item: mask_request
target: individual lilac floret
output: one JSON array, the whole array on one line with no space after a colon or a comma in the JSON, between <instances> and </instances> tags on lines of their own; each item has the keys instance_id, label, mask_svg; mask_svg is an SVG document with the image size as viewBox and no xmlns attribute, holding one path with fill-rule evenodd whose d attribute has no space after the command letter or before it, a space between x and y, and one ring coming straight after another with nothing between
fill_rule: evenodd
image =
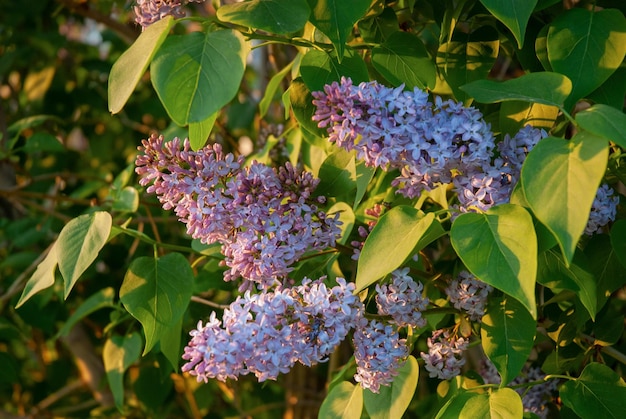
<instances>
[{"instance_id":1,"label":"individual lilac floret","mask_svg":"<svg viewBox=\"0 0 626 419\"><path fill-rule=\"evenodd\" d=\"M156 194L164 209L173 209L180 221L187 225L187 234L203 243L221 242L226 265L230 268L224 275L225 281L241 277L256 282L263 288L269 288L284 278L292 270L291 265L306 252L334 246L336 238L340 233L338 214L332 217L317 208L317 204L324 202L324 197L313 198L313 193L319 181L311 173L298 171L288 163L276 170L255 161L248 167L242 167L242 158L237 159L230 153L224 154L219 144L210 145L198 151L191 151L188 139L182 143L178 138L166 143L162 136L153 135L143 142L136 163L136 172L141 176L140 185L148 186L147 192ZM248 284L243 283L241 290L249 289Z\"/></svg>"},{"instance_id":2,"label":"individual lilac floret","mask_svg":"<svg viewBox=\"0 0 626 419\"><path fill-rule=\"evenodd\" d=\"M548 380L543 383L530 386L530 388L524 387L515 389L522 397L522 402L525 412L531 412L543 419L547 419L549 412L548 404L553 400L556 393L558 384L557 380ZM519 376L512 381L510 385L517 385L542 380L546 377L539 367L530 367L524 376Z\"/></svg>"},{"instance_id":3,"label":"individual lilac floret","mask_svg":"<svg viewBox=\"0 0 626 419\"><path fill-rule=\"evenodd\" d=\"M415 282L409 275L409 268L392 271L392 284L376 285L376 300L379 314L384 315L391 316L394 323L401 327L408 326L418 328L426 326L426 320L421 314L427 307L429 302L428 298L422 295L423 291L423 286L421 282Z\"/></svg>"},{"instance_id":4,"label":"individual lilac floret","mask_svg":"<svg viewBox=\"0 0 626 419\"><path fill-rule=\"evenodd\" d=\"M214 312L204 327L200 321L196 330L190 332L192 338L184 350L183 359L188 361L181 369L205 382L212 378L224 381L229 378L237 379L241 375L253 373L259 381L274 380L281 373L287 373L296 362L309 366L326 360L328 356L356 325L364 310L363 305L353 293L355 285L338 277L336 287L328 288L320 280L315 282L305 278L301 286L254 294L246 292L243 297L238 297L224 312L222 321L217 320Z\"/></svg>"},{"instance_id":5,"label":"individual lilac floret","mask_svg":"<svg viewBox=\"0 0 626 419\"><path fill-rule=\"evenodd\" d=\"M448 380L460 374L461 368L465 363L465 358L462 356L469 343L467 339L453 335L447 330L440 329L433 332L431 337L427 339L427 344L429 349L428 353L421 353L420 355L425 362L425 367L428 372L430 377Z\"/></svg>"},{"instance_id":6,"label":"individual lilac floret","mask_svg":"<svg viewBox=\"0 0 626 419\"><path fill-rule=\"evenodd\" d=\"M615 220L619 198L615 193L613 189L606 184L602 184L598 189L590 212L588 221L584 231L586 235L591 235L602 232L604 226L605 226L610 222Z\"/></svg>"},{"instance_id":7,"label":"individual lilac floret","mask_svg":"<svg viewBox=\"0 0 626 419\"><path fill-rule=\"evenodd\" d=\"M354 378L365 389L378 393L381 385L390 385L398 373L398 369L404 364L409 353L405 338L400 340L398 332L393 326L373 320L369 321L362 316L353 336L354 351L357 368Z\"/></svg>"},{"instance_id":8,"label":"individual lilac floret","mask_svg":"<svg viewBox=\"0 0 626 419\"><path fill-rule=\"evenodd\" d=\"M494 289L491 286L479 280L467 271L461 271L456 279L455 278L445 290L445 291L454 307L467 313L471 321L480 321L485 313L485 307L489 293Z\"/></svg>"}]
</instances>

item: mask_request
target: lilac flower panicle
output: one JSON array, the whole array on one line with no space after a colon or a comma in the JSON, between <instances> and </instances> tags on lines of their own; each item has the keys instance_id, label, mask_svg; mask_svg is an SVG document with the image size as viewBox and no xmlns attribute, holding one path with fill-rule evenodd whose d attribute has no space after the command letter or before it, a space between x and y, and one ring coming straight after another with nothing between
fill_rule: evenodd
<instances>
[{"instance_id":1,"label":"lilac flower panicle","mask_svg":"<svg viewBox=\"0 0 626 419\"><path fill-rule=\"evenodd\" d=\"M197 151L191 151L188 139L183 142L176 138L166 143L162 136L153 135L143 142L136 163L136 172L141 176L140 184L147 187L147 192L156 194L164 209L173 209L180 221L186 224L188 235L206 244L221 242L226 265L230 268L224 275L225 281L242 277L266 288L275 285L292 270L291 265L306 252L333 246L340 233L338 213L331 217L316 206L324 201L323 197L314 198L313 193L319 181L311 173L298 171L289 162L276 170L255 161L248 167L242 167L244 160L222 152L220 145L214 144ZM249 284L244 283L241 290L249 289Z\"/></svg>"},{"instance_id":2,"label":"lilac flower panicle","mask_svg":"<svg viewBox=\"0 0 626 419\"><path fill-rule=\"evenodd\" d=\"M376 300L379 314L391 316L394 323L401 327L408 326L418 328L426 326L426 319L420 314L427 308L429 301L428 297L423 296L423 286L421 282L415 282L409 275L409 268L405 268L400 270L395 270L392 274L392 283L387 285L376 285Z\"/></svg>"},{"instance_id":3,"label":"lilac flower panicle","mask_svg":"<svg viewBox=\"0 0 626 419\"><path fill-rule=\"evenodd\" d=\"M465 363L465 359L463 355L469 344L468 340L462 337L457 337L451 334L448 330L441 329L432 332L432 336L427 339L427 344L429 349L428 353L421 353L420 355L425 362L425 367L428 372L430 377L446 380L453 378L461 373L461 368Z\"/></svg>"},{"instance_id":4,"label":"lilac flower panicle","mask_svg":"<svg viewBox=\"0 0 626 419\"><path fill-rule=\"evenodd\" d=\"M368 389L375 393L379 393L381 385L390 385L398 374L398 370L405 362L409 354L408 347L405 339L400 339L398 332L393 326L373 320L369 321L363 317L361 317L353 336L354 352L357 368L354 378L364 389Z\"/></svg>"},{"instance_id":5,"label":"lilac flower panicle","mask_svg":"<svg viewBox=\"0 0 626 419\"><path fill-rule=\"evenodd\" d=\"M619 203L619 198L615 193L613 189L606 184L602 184L598 189L594 200L584 232L587 235L592 235L597 233L601 233L603 229L609 222L614 221L617 213L617 207Z\"/></svg>"},{"instance_id":6,"label":"lilac flower panicle","mask_svg":"<svg viewBox=\"0 0 626 419\"><path fill-rule=\"evenodd\" d=\"M308 279L303 280L302 285L291 288L281 288L256 294L248 292L236 299L224 312L221 323L213 312L205 326L200 321L196 330L189 333L192 337L184 350L183 359L187 361L182 370L188 372L200 381L215 378L222 381L251 373L260 381L276 379L279 374L288 372L296 362L310 366L324 361L356 325L364 309L359 299L353 293L356 286L338 277L336 286L329 288L320 280L314 282Z\"/></svg>"},{"instance_id":7,"label":"lilac flower panicle","mask_svg":"<svg viewBox=\"0 0 626 419\"><path fill-rule=\"evenodd\" d=\"M543 419L547 418L549 414L548 404L553 400L557 390L558 384L557 380L548 380L543 383L527 387L523 387L515 389L522 397L522 402L525 412L531 412ZM533 367L528 368L526 375L519 376L512 381L510 385L517 385L542 380L545 378L546 374L543 373L539 367Z\"/></svg>"},{"instance_id":8,"label":"lilac flower panicle","mask_svg":"<svg viewBox=\"0 0 626 419\"><path fill-rule=\"evenodd\" d=\"M175 18L180 18L185 17L185 12L182 7L186 4L192 2L201 3L206 0L136 0L136 4L133 9L135 14L135 22L142 26L142 30L143 30L150 25L168 16L172 16Z\"/></svg>"},{"instance_id":9,"label":"lilac flower panicle","mask_svg":"<svg viewBox=\"0 0 626 419\"><path fill-rule=\"evenodd\" d=\"M491 286L479 280L467 271L461 271L455 279L448 286L445 291L454 307L462 311L467 313L471 321L480 321L484 314L488 296L493 289Z\"/></svg>"}]
</instances>

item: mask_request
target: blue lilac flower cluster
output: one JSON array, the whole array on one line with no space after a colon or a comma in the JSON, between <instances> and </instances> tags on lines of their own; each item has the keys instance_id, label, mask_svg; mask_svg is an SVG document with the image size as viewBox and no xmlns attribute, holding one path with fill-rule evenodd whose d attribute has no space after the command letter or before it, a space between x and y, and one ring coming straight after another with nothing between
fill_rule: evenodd
<instances>
[{"instance_id":1,"label":"blue lilac flower cluster","mask_svg":"<svg viewBox=\"0 0 626 419\"><path fill-rule=\"evenodd\" d=\"M397 169L400 173L392 183L397 189L397 193L409 198L416 198L423 190L429 190L441 184L452 184L459 202L451 207L454 217L463 212L484 212L493 206L509 202L511 192L519 178L523 162L534 146L548 133L527 125L513 136L507 135L497 143L489 125L478 110L454 101L435 98L434 103L429 101L427 93L417 88L405 92L404 87L388 88L375 81L354 85L349 78L342 78L340 82L326 85L323 91L312 92L316 109L313 118L320 128L326 128L331 142L349 151L355 149L357 158L364 160L367 165L389 170ZM598 190L597 203L592 210L586 232L596 232L614 218L617 203L610 190Z\"/></svg>"},{"instance_id":2,"label":"blue lilac flower cluster","mask_svg":"<svg viewBox=\"0 0 626 419\"><path fill-rule=\"evenodd\" d=\"M588 221L584 231L585 235L591 235L603 232L603 227L607 225L609 222L614 221L617 213L617 207L619 203L619 198L611 187L606 184L602 184L599 188L594 199Z\"/></svg>"},{"instance_id":3,"label":"blue lilac flower cluster","mask_svg":"<svg viewBox=\"0 0 626 419\"><path fill-rule=\"evenodd\" d=\"M485 313L485 307L489 293L494 289L491 286L479 280L473 275L467 271L463 270L458 274L457 278L453 279L445 291L454 307L468 315L470 320L475 321L480 321Z\"/></svg>"},{"instance_id":4,"label":"blue lilac flower cluster","mask_svg":"<svg viewBox=\"0 0 626 419\"><path fill-rule=\"evenodd\" d=\"M207 324L198 323L197 329L191 332L192 339L184 349L183 359L188 361L182 368L200 381L215 378L222 381L252 373L261 381L276 379L279 374L288 372L297 361L308 366L324 361L362 317L363 305L354 293L354 283L347 283L341 278L337 278L337 286L329 288L320 280L314 282L308 279L304 279L301 286L280 288L256 294L248 292L238 298L225 310L221 321L212 313Z\"/></svg>"},{"instance_id":5,"label":"blue lilac flower cluster","mask_svg":"<svg viewBox=\"0 0 626 419\"><path fill-rule=\"evenodd\" d=\"M452 333L446 329L439 329L432 332L432 336L427 339L428 353L421 352L420 356L425 362L425 367L428 372L430 377L435 377L445 380L453 378L461 373L461 367L466 364L463 355L469 344L469 340L463 337L459 337Z\"/></svg>"},{"instance_id":6,"label":"blue lilac flower cluster","mask_svg":"<svg viewBox=\"0 0 626 419\"><path fill-rule=\"evenodd\" d=\"M295 261L307 251L323 249L333 245L340 232L338 214L331 218L316 206L324 201L323 197L316 198L312 195L319 181L307 172L300 172L288 163L276 170L254 161L249 167L243 167L243 160L223 152L219 144L210 145L198 151L191 151L188 140L182 142L177 138L165 143L163 136L151 135L139 148L143 153L136 158L136 172L141 175L140 184L148 187L147 192L156 194L164 209L173 209L180 221L186 224L188 234L204 243L221 242L226 265L230 268L224 275L225 281L243 277L266 289L285 279ZM244 281L241 290L247 289L251 284Z\"/></svg>"},{"instance_id":7,"label":"blue lilac flower cluster","mask_svg":"<svg viewBox=\"0 0 626 419\"><path fill-rule=\"evenodd\" d=\"M167 16L172 16L175 18L181 18L185 16L185 11L183 10L183 6L188 3L195 2L200 3L205 1L203 0L136 0L136 4L133 9L136 17L135 20L144 29L155 22L164 18Z\"/></svg>"},{"instance_id":8,"label":"blue lilac flower cluster","mask_svg":"<svg viewBox=\"0 0 626 419\"><path fill-rule=\"evenodd\" d=\"M426 326L426 320L421 314L427 307L429 303L429 298L423 295L423 283L414 281L409 275L409 267L392 271L392 284L376 284L376 301L379 314L392 317L392 322L401 327L410 326L408 327L420 328Z\"/></svg>"}]
</instances>

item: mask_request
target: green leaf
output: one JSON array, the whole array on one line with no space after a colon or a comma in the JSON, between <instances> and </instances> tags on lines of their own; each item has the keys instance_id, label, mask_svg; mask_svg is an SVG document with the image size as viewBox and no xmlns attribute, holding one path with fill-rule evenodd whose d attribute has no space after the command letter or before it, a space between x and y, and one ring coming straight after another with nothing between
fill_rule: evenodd
<instances>
[{"instance_id":1,"label":"green leaf","mask_svg":"<svg viewBox=\"0 0 626 419\"><path fill-rule=\"evenodd\" d=\"M616 256L622 265L626 268L626 220L619 220L614 223L611 229L610 236L612 245Z\"/></svg>"},{"instance_id":2,"label":"green leaf","mask_svg":"<svg viewBox=\"0 0 626 419\"><path fill-rule=\"evenodd\" d=\"M120 189L111 191L112 195L113 201L111 208L113 211L126 212L134 212L138 209L139 201L139 195L136 188L131 186L127 186Z\"/></svg>"},{"instance_id":3,"label":"green leaf","mask_svg":"<svg viewBox=\"0 0 626 419\"><path fill-rule=\"evenodd\" d=\"M168 16L147 27L136 40L118 59L112 66L109 76L108 94L109 110L114 114L121 111L143 75L155 54L166 38L169 31L174 24L174 20L171 16Z\"/></svg>"},{"instance_id":4,"label":"green leaf","mask_svg":"<svg viewBox=\"0 0 626 419\"><path fill-rule=\"evenodd\" d=\"M409 356L405 364L398 369L398 374L394 379L390 386L381 386L379 394L374 393L368 390L364 391L363 398L364 404L368 414L373 419L398 419L402 418L412 399L415 392L419 375L419 367L416 360L413 356Z\"/></svg>"},{"instance_id":5,"label":"green leaf","mask_svg":"<svg viewBox=\"0 0 626 419\"><path fill-rule=\"evenodd\" d=\"M617 109L622 109L624 97L626 96L626 68L620 66L603 84L587 96L593 103L600 104L605 104L613 107Z\"/></svg>"},{"instance_id":6,"label":"green leaf","mask_svg":"<svg viewBox=\"0 0 626 419\"><path fill-rule=\"evenodd\" d=\"M310 91L322 91L325 84L330 84L334 81L340 82L341 77L350 77L355 85L361 82L368 81L369 79L368 71L363 58L352 50L346 50L341 60L338 60L334 52L330 54L323 51L312 49L303 56L300 68L302 78Z\"/></svg>"},{"instance_id":7,"label":"green leaf","mask_svg":"<svg viewBox=\"0 0 626 419\"><path fill-rule=\"evenodd\" d=\"M560 74L549 72L539 72L527 74L517 78L502 82L487 80L479 80L460 87L477 101L483 103L494 103L513 100L520 101L533 102L562 107L565 100L571 92L572 85L570 80L566 77Z\"/></svg>"},{"instance_id":8,"label":"green leaf","mask_svg":"<svg viewBox=\"0 0 626 419\"><path fill-rule=\"evenodd\" d=\"M320 140L314 144L318 146L324 150L330 143L322 138L327 135L326 130L318 127L316 122L311 119L316 109L312 102L313 98L309 90L301 78L293 80L289 89L289 93L290 103L295 117L302 130L305 140L309 141L306 135Z\"/></svg>"},{"instance_id":9,"label":"green leaf","mask_svg":"<svg viewBox=\"0 0 626 419\"><path fill-rule=\"evenodd\" d=\"M564 289L571 290L577 295L593 320L597 311L596 279L586 266L583 254L577 251L572 263L566 264L561 255L553 250L549 250L539 255L539 259L537 281L542 284L556 291Z\"/></svg>"},{"instance_id":10,"label":"green leaf","mask_svg":"<svg viewBox=\"0 0 626 419\"><path fill-rule=\"evenodd\" d=\"M606 169L608 154L608 146L607 141L582 131L569 140L552 137L543 138L528 155L522 168L520 180L527 202L535 215L555 236L564 255L567 264L571 263L577 243L585 228L596 192Z\"/></svg>"},{"instance_id":11,"label":"green leaf","mask_svg":"<svg viewBox=\"0 0 626 419\"><path fill-rule=\"evenodd\" d=\"M318 418L354 419L360 419L363 406L363 390L359 385L355 385L347 381L343 381L332 388L324 400L319 411Z\"/></svg>"},{"instance_id":12,"label":"green leaf","mask_svg":"<svg viewBox=\"0 0 626 419\"><path fill-rule=\"evenodd\" d=\"M486 314L482 317L481 332L482 346L486 355L496 367L502 379L502 385L508 384L520 373L532 350L536 329L536 322L529 314L526 308L521 305L517 300L506 295L495 296L491 295L489 299Z\"/></svg>"},{"instance_id":13,"label":"green leaf","mask_svg":"<svg viewBox=\"0 0 626 419\"><path fill-rule=\"evenodd\" d=\"M579 126L585 130L590 132L595 135L602 137L626 149L626 114L610 106L602 104L596 104L596 105L577 113L575 119Z\"/></svg>"},{"instance_id":14,"label":"green leaf","mask_svg":"<svg viewBox=\"0 0 626 419\"><path fill-rule=\"evenodd\" d=\"M372 167L367 166L363 160L358 160L356 166L356 178L357 176L356 185L357 189L356 194L353 205L353 210L355 210L360 203L364 196L367 190L367 188L374 176L376 169Z\"/></svg>"},{"instance_id":15,"label":"green leaf","mask_svg":"<svg viewBox=\"0 0 626 419\"><path fill-rule=\"evenodd\" d=\"M212 130L219 113L218 111L203 121L197 122L189 122L189 137L190 145L193 150L198 150L204 147Z\"/></svg>"},{"instance_id":16,"label":"green leaf","mask_svg":"<svg viewBox=\"0 0 626 419\"><path fill-rule=\"evenodd\" d=\"M399 206L393 208L381 216L374 228L367 238L365 242L358 261L356 284L357 291L362 290L389 273L400 267L406 260L431 242L445 234L441 225L435 218L433 213L424 214L412 207L406 206Z\"/></svg>"},{"instance_id":17,"label":"green leaf","mask_svg":"<svg viewBox=\"0 0 626 419\"><path fill-rule=\"evenodd\" d=\"M181 357L181 350L182 318L170 327L164 328L161 341L160 342L160 347L161 351L172 367L172 371L177 371Z\"/></svg>"},{"instance_id":18,"label":"green leaf","mask_svg":"<svg viewBox=\"0 0 626 419\"><path fill-rule=\"evenodd\" d=\"M352 193L356 188L356 182L357 178L356 171L355 153L346 151L343 149L339 149L325 159L320 168L318 176L320 178L320 182L315 192L319 195L329 197L342 197Z\"/></svg>"},{"instance_id":19,"label":"green leaf","mask_svg":"<svg viewBox=\"0 0 626 419\"><path fill-rule=\"evenodd\" d=\"M326 211L328 215L332 216L336 213L339 213L339 220L342 224L340 225L341 233L341 238L337 241L341 244L345 244L349 240L349 236L354 226L356 217L351 207L347 203L342 201L338 201L333 205Z\"/></svg>"},{"instance_id":20,"label":"green leaf","mask_svg":"<svg viewBox=\"0 0 626 419\"><path fill-rule=\"evenodd\" d=\"M266 115L277 91L282 81L291 70L297 58L292 61L280 71L271 78L266 87L262 98L259 104L259 117L262 118Z\"/></svg>"},{"instance_id":21,"label":"green leaf","mask_svg":"<svg viewBox=\"0 0 626 419\"><path fill-rule=\"evenodd\" d=\"M71 315L63 326L58 332L57 336L66 336L77 322L78 322L90 314L100 309L108 307L114 307L114 302L115 290L111 287L107 287L93 294L82 303Z\"/></svg>"},{"instance_id":22,"label":"green leaf","mask_svg":"<svg viewBox=\"0 0 626 419\"><path fill-rule=\"evenodd\" d=\"M309 17L311 11L306 0L253 0L245 2L226 4L218 8L216 15L218 19L224 22L231 23L255 29L259 29L277 34L287 34L298 31L303 28Z\"/></svg>"},{"instance_id":23,"label":"green leaf","mask_svg":"<svg viewBox=\"0 0 626 419\"><path fill-rule=\"evenodd\" d=\"M63 228L58 237L56 251L59 269L64 279L64 297L66 298L82 273L91 265L106 242L111 231L112 219L108 212L96 211L96 212L82 215L72 220Z\"/></svg>"},{"instance_id":24,"label":"green leaf","mask_svg":"<svg viewBox=\"0 0 626 419\"><path fill-rule=\"evenodd\" d=\"M468 84L473 81L486 78L497 57L499 48L499 42L497 39L492 41L472 42L452 42L441 44L437 54L437 64L443 71L444 78L450 86L457 100L464 101L467 99L467 94L463 91L459 89L459 86Z\"/></svg>"},{"instance_id":25,"label":"green leaf","mask_svg":"<svg viewBox=\"0 0 626 419\"><path fill-rule=\"evenodd\" d=\"M371 0L353 0L348 2L343 0L308 0L312 13L309 19L311 23L329 38L333 45L339 57L343 57L346 43L354 25L365 13L371 4Z\"/></svg>"},{"instance_id":26,"label":"green leaf","mask_svg":"<svg viewBox=\"0 0 626 419\"><path fill-rule=\"evenodd\" d=\"M415 87L422 89L434 89L437 76L436 67L431 59L425 46L419 38L406 32L402 32L398 31L391 34L387 40L379 46L372 49L371 58L372 63L375 69L383 75L388 81L394 85L398 85L402 84L411 89Z\"/></svg>"},{"instance_id":27,"label":"green leaf","mask_svg":"<svg viewBox=\"0 0 626 419\"><path fill-rule=\"evenodd\" d=\"M50 248L47 255L39 264L31 277L27 282L16 306L18 308L31 298L31 297L44 289L48 288L54 284L56 267L58 262L56 250L56 242Z\"/></svg>"},{"instance_id":28,"label":"green leaf","mask_svg":"<svg viewBox=\"0 0 626 419\"><path fill-rule=\"evenodd\" d=\"M594 274L597 285L597 308L601 309L613 292L626 285L626 271L619 259L618 252L612 238L613 234L619 234L620 231L614 228L619 223L621 228L626 222L621 220L614 224L611 230L611 236L603 234L595 234L591 239L585 248L585 254L589 263L590 271ZM626 231L622 231L623 236L617 240L622 240L626 239Z\"/></svg>"},{"instance_id":29,"label":"green leaf","mask_svg":"<svg viewBox=\"0 0 626 419\"><path fill-rule=\"evenodd\" d=\"M617 419L622 418L626 408L626 384L618 374L605 365L593 362L586 366L578 379L568 381L560 387L560 396L565 406L569 407L579 416L585 418L610 418Z\"/></svg>"},{"instance_id":30,"label":"green leaf","mask_svg":"<svg viewBox=\"0 0 626 419\"><path fill-rule=\"evenodd\" d=\"M249 50L249 45L238 32L230 30L221 30L207 33L194 32L183 35L170 36L158 51L151 65L151 77L153 85L168 114L175 123L181 126L194 122L202 122L213 115L234 98L239 88L244 73L246 60Z\"/></svg>"},{"instance_id":31,"label":"green leaf","mask_svg":"<svg viewBox=\"0 0 626 419\"><path fill-rule=\"evenodd\" d=\"M28 153L45 152L50 153L61 152L65 152L66 150L62 143L53 135L49 133L43 132L36 132L28 138L23 148L24 151Z\"/></svg>"},{"instance_id":32,"label":"green leaf","mask_svg":"<svg viewBox=\"0 0 626 419\"><path fill-rule=\"evenodd\" d=\"M522 128L526 125L530 125L538 129L542 129L549 131L553 126L560 110L555 106L546 105L538 103L534 103L518 101L508 101L503 103L500 108L500 112L499 127L501 132L510 134L512 137Z\"/></svg>"},{"instance_id":33,"label":"green leaf","mask_svg":"<svg viewBox=\"0 0 626 419\"><path fill-rule=\"evenodd\" d=\"M115 404L119 411L123 410L124 390L124 373L139 357L141 353L141 348L142 340L138 333L133 333L124 337L117 335L113 336L105 342L103 350L103 362L110 388L114 398Z\"/></svg>"},{"instance_id":34,"label":"green leaf","mask_svg":"<svg viewBox=\"0 0 626 419\"><path fill-rule=\"evenodd\" d=\"M518 48L522 49L527 24L537 2L537 0L527 0L523 1L513 0L480 0L485 7L512 32L518 44Z\"/></svg>"},{"instance_id":35,"label":"green leaf","mask_svg":"<svg viewBox=\"0 0 626 419\"><path fill-rule=\"evenodd\" d=\"M607 9L594 12L583 8L572 8L559 15L549 26L547 40L548 58L554 71L565 75L570 78L573 86L571 96L568 101L571 106L577 100L592 92L604 82L621 64L626 53L626 20L619 10Z\"/></svg>"},{"instance_id":36,"label":"green leaf","mask_svg":"<svg viewBox=\"0 0 626 419\"><path fill-rule=\"evenodd\" d=\"M468 270L478 278L518 300L528 311L536 319L535 292L535 285L537 261L537 241L531 215L522 207L510 203L493 207L486 214L468 213L462 214L455 219L450 232L451 244Z\"/></svg>"},{"instance_id":37,"label":"green leaf","mask_svg":"<svg viewBox=\"0 0 626 419\"><path fill-rule=\"evenodd\" d=\"M487 393L481 393L462 390L456 393L443 407L437 414L436 419L445 419L449 418L464 419L481 419L504 418L521 418L523 415L523 407L521 398L519 394L510 388L501 388Z\"/></svg>"},{"instance_id":38,"label":"green leaf","mask_svg":"<svg viewBox=\"0 0 626 419\"><path fill-rule=\"evenodd\" d=\"M124 306L131 315L142 323L146 339L145 355L160 340L170 327L174 326L182 317L189 303L191 297L194 277L190 265L182 255L177 253L171 253L159 258L141 257L133 260L126 274L120 289L120 298Z\"/></svg>"}]
</instances>

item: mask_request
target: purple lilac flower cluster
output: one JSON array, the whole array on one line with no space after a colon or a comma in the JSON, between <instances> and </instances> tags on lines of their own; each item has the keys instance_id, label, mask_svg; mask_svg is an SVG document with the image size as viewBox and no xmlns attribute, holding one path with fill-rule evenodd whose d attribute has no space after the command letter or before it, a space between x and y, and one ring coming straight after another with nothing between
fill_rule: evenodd
<instances>
[{"instance_id":1,"label":"purple lilac flower cluster","mask_svg":"<svg viewBox=\"0 0 626 419\"><path fill-rule=\"evenodd\" d=\"M465 363L465 358L463 358L463 353L467 348L469 344L468 339L451 334L449 330L444 329L434 330L430 338L427 339L428 353L421 352L420 356L425 362L425 367L428 372L430 377L435 377L445 380L450 379L460 374L461 368Z\"/></svg>"},{"instance_id":2,"label":"purple lilac flower cluster","mask_svg":"<svg viewBox=\"0 0 626 419\"><path fill-rule=\"evenodd\" d=\"M198 151L191 151L188 139L182 143L178 138L166 143L163 136L152 135L149 139L143 141L136 162L136 172L141 175L140 184L146 186L149 193L155 193L165 209L173 209L180 221L186 224L188 234L204 243L221 242L226 265L231 269L224 274L225 281L241 277L255 282L265 289L275 285L287 276L293 263L306 252L333 246L340 232L337 214L332 218L317 208L317 204L324 202L323 196L315 199L312 195L319 181L307 172L300 172L288 163L276 170L256 162L244 168L242 158L237 159L230 153L224 154L219 144L210 145ZM248 289L250 284L243 282L241 290Z\"/></svg>"},{"instance_id":3,"label":"purple lilac flower cluster","mask_svg":"<svg viewBox=\"0 0 626 419\"><path fill-rule=\"evenodd\" d=\"M459 273L457 278L451 281L445 291L454 307L468 314L471 321L480 321L485 313L485 306L487 302L487 298L489 294L493 289L490 285L478 280L475 276L464 270Z\"/></svg>"},{"instance_id":4,"label":"purple lilac flower cluster","mask_svg":"<svg viewBox=\"0 0 626 419\"><path fill-rule=\"evenodd\" d=\"M214 311L206 324L198 323L197 329L190 332L192 338L184 350L183 359L188 360L182 369L194 376L200 381L215 378L222 381L252 373L261 381L277 379L278 374L288 372L297 361L308 366L324 361L362 317L363 305L354 293L355 285L338 277L336 287L329 288L320 280L314 282L308 279L303 280L302 285L290 288L279 288L257 294L245 293L243 297L238 297L224 312L222 321L218 320Z\"/></svg>"},{"instance_id":5,"label":"purple lilac flower cluster","mask_svg":"<svg viewBox=\"0 0 626 419\"><path fill-rule=\"evenodd\" d=\"M181 18L185 16L183 6L188 3L195 2L200 3L205 1L203 0L136 0L136 5L134 6L135 22L142 26L142 30L159 20L171 15L175 18Z\"/></svg>"},{"instance_id":6,"label":"purple lilac flower cluster","mask_svg":"<svg viewBox=\"0 0 626 419\"><path fill-rule=\"evenodd\" d=\"M378 393L381 385L389 385L398 374L398 370L404 363L408 355L408 347L405 339L400 339L398 331L391 325L382 323L376 320L369 320L361 316L353 337L354 353L357 367L357 371L354 377L356 381L360 383L363 388L370 389L373 393Z\"/></svg>"},{"instance_id":7,"label":"purple lilac flower cluster","mask_svg":"<svg viewBox=\"0 0 626 419\"><path fill-rule=\"evenodd\" d=\"M602 184L599 188L593 203L588 221L584 231L585 235L591 235L602 232L604 226L615 219L619 202L619 197L615 195L614 190L606 184Z\"/></svg>"},{"instance_id":8,"label":"purple lilac flower cluster","mask_svg":"<svg viewBox=\"0 0 626 419\"><path fill-rule=\"evenodd\" d=\"M426 320L420 312L425 311L429 303L428 297L423 296L423 283L414 281L409 275L409 267L392 271L392 284L376 284L376 299L378 311L381 315L391 316L393 322L400 327L408 326L418 328L426 326Z\"/></svg>"}]
</instances>

